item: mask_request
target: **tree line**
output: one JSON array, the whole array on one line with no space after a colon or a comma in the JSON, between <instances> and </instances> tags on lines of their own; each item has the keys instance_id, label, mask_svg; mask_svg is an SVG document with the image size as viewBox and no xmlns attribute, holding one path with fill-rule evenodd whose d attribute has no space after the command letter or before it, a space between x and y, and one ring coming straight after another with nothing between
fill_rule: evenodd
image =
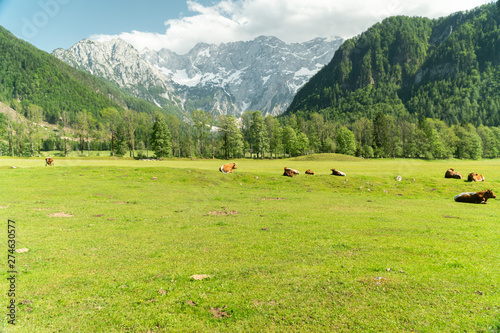
<instances>
[{"instance_id":1,"label":"tree line","mask_svg":"<svg viewBox=\"0 0 500 333\"><path fill-rule=\"evenodd\" d=\"M174 157L230 159L247 157L260 158L282 158L317 153L337 153L368 158L412 158L435 159L459 158L464 159L495 158L500 155L500 127L477 126L467 123L448 125L443 120L428 118L411 121L385 114L379 111L373 119L363 117L351 123L347 123L326 119L321 113L312 113L307 119L297 115L283 117L263 116L260 111L246 111L237 119L231 115L216 116L202 110L195 110L184 120L172 115L161 113L141 113L131 110L119 110L109 107L101 110L97 119L86 109L71 117L69 112L63 111L56 127L43 122L43 108L30 104L24 111L24 117L14 117L0 114L0 153L5 156L40 156L42 151L58 151L61 156L67 156L70 151L79 151L82 156L91 155L91 151L109 151L110 156L128 156L138 158L161 158Z\"/></svg>"}]
</instances>

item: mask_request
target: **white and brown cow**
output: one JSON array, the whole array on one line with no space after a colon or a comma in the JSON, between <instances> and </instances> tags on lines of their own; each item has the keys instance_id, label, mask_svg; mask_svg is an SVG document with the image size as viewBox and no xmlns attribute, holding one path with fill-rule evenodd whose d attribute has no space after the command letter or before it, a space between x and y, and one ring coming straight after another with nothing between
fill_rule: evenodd
<instances>
[{"instance_id":1,"label":"white and brown cow","mask_svg":"<svg viewBox=\"0 0 500 333\"><path fill-rule=\"evenodd\" d=\"M292 177L297 174L301 174L300 173L298 170L289 168L288 167L284 167L284 171L283 176L287 176Z\"/></svg>"},{"instance_id":2,"label":"white and brown cow","mask_svg":"<svg viewBox=\"0 0 500 333\"><path fill-rule=\"evenodd\" d=\"M461 179L463 178L461 174L455 171L453 171L455 170L451 168L447 170L445 174L445 178L450 178Z\"/></svg>"},{"instance_id":3,"label":"white and brown cow","mask_svg":"<svg viewBox=\"0 0 500 333\"><path fill-rule=\"evenodd\" d=\"M483 175L475 173L476 172L472 172L468 174L468 181L471 182L476 182L485 181L485 179Z\"/></svg>"},{"instance_id":4,"label":"white and brown cow","mask_svg":"<svg viewBox=\"0 0 500 333\"><path fill-rule=\"evenodd\" d=\"M46 157L48 158L45 158L46 164L45 166L49 165L50 166L54 166L54 159L50 157Z\"/></svg>"},{"instance_id":5,"label":"white and brown cow","mask_svg":"<svg viewBox=\"0 0 500 333\"><path fill-rule=\"evenodd\" d=\"M335 169L331 169L332 173L331 175L341 176L345 176L347 175L343 172Z\"/></svg>"},{"instance_id":6,"label":"white and brown cow","mask_svg":"<svg viewBox=\"0 0 500 333\"><path fill-rule=\"evenodd\" d=\"M475 203L478 204L486 204L488 199L491 198L496 198L496 196L491 189L489 189L485 191L473 192L469 192L461 193L455 196L454 199L457 202Z\"/></svg>"},{"instance_id":7,"label":"white and brown cow","mask_svg":"<svg viewBox=\"0 0 500 333\"><path fill-rule=\"evenodd\" d=\"M237 163L228 163L230 164L225 164L220 167L219 170L221 172L226 174L231 173L232 173L233 169L237 169L236 164Z\"/></svg>"}]
</instances>

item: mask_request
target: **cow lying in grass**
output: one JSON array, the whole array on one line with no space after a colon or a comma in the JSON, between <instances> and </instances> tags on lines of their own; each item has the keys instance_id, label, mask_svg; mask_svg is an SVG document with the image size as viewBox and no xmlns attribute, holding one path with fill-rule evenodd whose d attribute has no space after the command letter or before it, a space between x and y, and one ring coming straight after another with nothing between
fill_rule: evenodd
<instances>
[{"instance_id":1,"label":"cow lying in grass","mask_svg":"<svg viewBox=\"0 0 500 333\"><path fill-rule=\"evenodd\" d=\"M221 166L219 169L219 171L225 173L225 174L232 173L233 169L237 169L236 164L237 163L229 163L231 164L226 164Z\"/></svg>"},{"instance_id":2,"label":"cow lying in grass","mask_svg":"<svg viewBox=\"0 0 500 333\"><path fill-rule=\"evenodd\" d=\"M287 176L292 177L296 174L301 174L297 170L285 167L284 170L283 176Z\"/></svg>"},{"instance_id":3,"label":"cow lying in grass","mask_svg":"<svg viewBox=\"0 0 500 333\"><path fill-rule=\"evenodd\" d=\"M315 175L315 173L309 169L305 171L305 174L314 175Z\"/></svg>"},{"instance_id":4,"label":"cow lying in grass","mask_svg":"<svg viewBox=\"0 0 500 333\"><path fill-rule=\"evenodd\" d=\"M49 165L50 166L54 166L54 162L53 158L49 157L47 158L45 158L46 164L45 166Z\"/></svg>"},{"instance_id":5,"label":"cow lying in grass","mask_svg":"<svg viewBox=\"0 0 500 333\"><path fill-rule=\"evenodd\" d=\"M346 174L344 172L333 169L331 169L332 173L332 175L341 176L346 176Z\"/></svg>"},{"instance_id":6,"label":"cow lying in grass","mask_svg":"<svg viewBox=\"0 0 500 333\"><path fill-rule=\"evenodd\" d=\"M485 181L485 179L483 175L472 172L468 174L468 181L470 182L474 182Z\"/></svg>"},{"instance_id":7,"label":"cow lying in grass","mask_svg":"<svg viewBox=\"0 0 500 333\"><path fill-rule=\"evenodd\" d=\"M457 202L475 203L478 204L486 204L488 199L491 198L496 198L496 196L491 189L489 189L485 191L475 192L471 192L461 193L455 196L454 199Z\"/></svg>"},{"instance_id":8,"label":"cow lying in grass","mask_svg":"<svg viewBox=\"0 0 500 333\"><path fill-rule=\"evenodd\" d=\"M461 174L457 172L453 171L455 170L451 168L447 170L445 174L445 178L450 178L461 179L463 178Z\"/></svg>"}]
</instances>

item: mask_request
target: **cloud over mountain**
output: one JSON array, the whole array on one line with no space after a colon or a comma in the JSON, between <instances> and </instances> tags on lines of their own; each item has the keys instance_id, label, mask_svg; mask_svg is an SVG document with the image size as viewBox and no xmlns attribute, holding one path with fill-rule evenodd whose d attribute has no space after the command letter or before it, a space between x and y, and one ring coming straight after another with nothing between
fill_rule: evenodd
<instances>
[{"instance_id":1,"label":"cloud over mountain","mask_svg":"<svg viewBox=\"0 0 500 333\"><path fill-rule=\"evenodd\" d=\"M90 38L103 42L117 37L124 40L140 50L147 48L156 50L167 48L179 54L187 53L198 41L217 45L224 42L247 41L261 35L275 36L288 43L306 41L318 37L330 37L337 36L348 38L358 34L386 17L397 15L436 17L447 15L453 12L469 9L490 2L489 0L442 0L437 6L434 0L415 0L410 2L402 0L352 0L347 2L340 0L223 0L207 5L192 0L188 0L187 4L191 15L165 21L166 33L155 33L139 31L124 32L118 35L95 35Z\"/></svg>"}]
</instances>

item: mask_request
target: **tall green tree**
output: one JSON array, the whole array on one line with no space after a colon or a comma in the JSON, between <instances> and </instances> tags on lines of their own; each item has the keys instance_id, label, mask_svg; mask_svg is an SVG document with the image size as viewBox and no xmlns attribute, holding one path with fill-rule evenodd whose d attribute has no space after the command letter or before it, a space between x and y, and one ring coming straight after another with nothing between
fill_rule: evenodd
<instances>
[{"instance_id":1,"label":"tall green tree","mask_svg":"<svg viewBox=\"0 0 500 333\"><path fill-rule=\"evenodd\" d=\"M289 154L290 156L294 156L297 150L297 135L293 127L288 125L283 128L282 137L282 143L284 148L284 152L285 154Z\"/></svg>"},{"instance_id":2,"label":"tall green tree","mask_svg":"<svg viewBox=\"0 0 500 333\"><path fill-rule=\"evenodd\" d=\"M172 141L172 149L174 157L177 153L177 157L181 158L181 122L179 118L175 116L169 114L168 119L168 124L171 135Z\"/></svg>"},{"instance_id":3,"label":"tall green tree","mask_svg":"<svg viewBox=\"0 0 500 333\"><path fill-rule=\"evenodd\" d=\"M296 147L295 154L296 156L300 155L304 155L309 149L309 140L306 134L302 132L299 132L297 135Z\"/></svg>"},{"instance_id":4,"label":"tall green tree","mask_svg":"<svg viewBox=\"0 0 500 333\"><path fill-rule=\"evenodd\" d=\"M236 119L231 115L223 115L219 117L220 129L219 133L222 141L222 147L223 155L225 159L236 158L243 156L243 149L244 147L243 136L240 130L237 125Z\"/></svg>"},{"instance_id":5,"label":"tall green tree","mask_svg":"<svg viewBox=\"0 0 500 333\"><path fill-rule=\"evenodd\" d=\"M130 110L123 110L123 120L125 131L125 135L127 139L130 157L135 157L135 133L139 125L139 115L136 111Z\"/></svg>"},{"instance_id":6,"label":"tall green tree","mask_svg":"<svg viewBox=\"0 0 500 333\"><path fill-rule=\"evenodd\" d=\"M118 131L121 125L122 118L119 112L114 108L106 108L101 111L101 118L102 118L106 128L110 135L111 143L111 156L115 156L115 141L117 138Z\"/></svg>"},{"instance_id":7,"label":"tall green tree","mask_svg":"<svg viewBox=\"0 0 500 333\"><path fill-rule=\"evenodd\" d=\"M41 124L43 116L43 109L36 105L30 104L27 109L27 118L29 121L27 125L28 131L28 138L30 142L31 154L30 156L33 157L34 155L34 146L36 141L38 144L38 152L40 156L40 134Z\"/></svg>"},{"instance_id":8,"label":"tall green tree","mask_svg":"<svg viewBox=\"0 0 500 333\"><path fill-rule=\"evenodd\" d=\"M151 145L152 149L155 153L156 157L161 158L170 156L172 147L171 136L169 129L165 120L162 116L157 116L153 126L151 137Z\"/></svg>"},{"instance_id":9,"label":"tall green tree","mask_svg":"<svg viewBox=\"0 0 500 333\"><path fill-rule=\"evenodd\" d=\"M280 125L278 120L274 117L270 115L268 115L265 120L266 122L267 130L269 137L269 144L270 154L276 156L278 152L282 151L283 147L281 138L282 134L282 129Z\"/></svg>"},{"instance_id":10,"label":"tall green tree","mask_svg":"<svg viewBox=\"0 0 500 333\"><path fill-rule=\"evenodd\" d=\"M373 122L373 138L375 151L377 156L381 157L385 157L389 156L391 150L389 136L389 125L387 117L381 112L378 112Z\"/></svg>"},{"instance_id":11,"label":"tall green tree","mask_svg":"<svg viewBox=\"0 0 500 333\"><path fill-rule=\"evenodd\" d=\"M191 116L193 124L193 130L196 153L199 156L205 157L206 153L207 138L210 132L209 121L208 113L200 109L199 110L195 110L191 112Z\"/></svg>"},{"instance_id":12,"label":"tall green tree","mask_svg":"<svg viewBox=\"0 0 500 333\"><path fill-rule=\"evenodd\" d=\"M64 156L67 157L68 153L68 137L70 134L69 130L70 118L69 112L65 110L64 109L61 113L60 121L58 127L61 134L61 138L63 139L64 145Z\"/></svg>"},{"instance_id":13,"label":"tall green tree","mask_svg":"<svg viewBox=\"0 0 500 333\"><path fill-rule=\"evenodd\" d=\"M354 155L356 151L356 146L354 134L350 130L345 127L341 127L337 132L336 138L337 148L337 152L341 154L350 155Z\"/></svg>"},{"instance_id":14,"label":"tall green tree","mask_svg":"<svg viewBox=\"0 0 500 333\"><path fill-rule=\"evenodd\" d=\"M254 111L251 118L250 135L252 147L254 152L257 153L257 158L264 158L264 154L269 150L269 138L266 127L265 120L260 111Z\"/></svg>"},{"instance_id":15,"label":"tall green tree","mask_svg":"<svg viewBox=\"0 0 500 333\"><path fill-rule=\"evenodd\" d=\"M83 110L76 115L76 121L74 125L77 135L79 139L81 156L83 156L84 144L86 138L88 143L88 141L90 129L90 119L91 115L86 111L88 110Z\"/></svg>"}]
</instances>

